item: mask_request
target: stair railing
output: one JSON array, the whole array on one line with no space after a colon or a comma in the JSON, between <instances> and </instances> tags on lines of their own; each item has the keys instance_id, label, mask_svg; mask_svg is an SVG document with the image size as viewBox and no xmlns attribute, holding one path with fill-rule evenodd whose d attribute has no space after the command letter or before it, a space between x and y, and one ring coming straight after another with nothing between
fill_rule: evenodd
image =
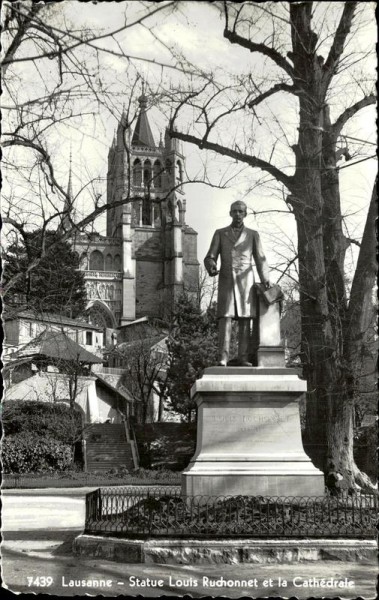
<instances>
[{"instance_id":1,"label":"stair railing","mask_svg":"<svg viewBox=\"0 0 379 600\"><path fill-rule=\"evenodd\" d=\"M131 427L131 435L133 439L131 440L131 444L133 459L135 467L135 469L139 469L140 459L138 449L138 447L135 435L134 429Z\"/></svg>"},{"instance_id":2,"label":"stair railing","mask_svg":"<svg viewBox=\"0 0 379 600\"><path fill-rule=\"evenodd\" d=\"M118 409L118 411L121 417L124 427L126 439L129 444L131 449L132 457L134 468L136 471L139 467L139 456L137 444L134 431L129 425L127 420L124 414Z\"/></svg>"}]
</instances>

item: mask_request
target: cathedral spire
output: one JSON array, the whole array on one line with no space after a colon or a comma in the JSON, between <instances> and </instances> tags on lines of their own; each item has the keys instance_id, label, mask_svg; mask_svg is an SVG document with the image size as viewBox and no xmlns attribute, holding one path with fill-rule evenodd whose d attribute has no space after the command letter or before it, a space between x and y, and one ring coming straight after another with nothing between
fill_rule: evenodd
<instances>
[{"instance_id":1,"label":"cathedral spire","mask_svg":"<svg viewBox=\"0 0 379 600\"><path fill-rule=\"evenodd\" d=\"M66 197L64 202L63 215L60 227L59 228L60 231L67 231L71 227L73 214L73 200L72 177L72 149L70 145L69 171L68 183L67 188Z\"/></svg>"},{"instance_id":2,"label":"cathedral spire","mask_svg":"<svg viewBox=\"0 0 379 600\"><path fill-rule=\"evenodd\" d=\"M145 92L143 83L142 88L142 93L138 100L140 108L132 140L132 145L146 147L151 148L155 148L155 144L147 116L147 103L148 99L144 92Z\"/></svg>"}]
</instances>

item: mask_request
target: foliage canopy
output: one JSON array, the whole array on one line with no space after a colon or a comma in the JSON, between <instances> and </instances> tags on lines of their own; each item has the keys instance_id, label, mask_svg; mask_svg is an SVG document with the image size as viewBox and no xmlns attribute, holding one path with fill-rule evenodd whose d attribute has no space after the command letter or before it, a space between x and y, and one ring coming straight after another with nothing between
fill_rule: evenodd
<instances>
[{"instance_id":1,"label":"foliage canopy","mask_svg":"<svg viewBox=\"0 0 379 600\"><path fill-rule=\"evenodd\" d=\"M25 236L14 241L7 249L4 273L4 282L12 281L12 295L8 297L7 303L9 307L27 307L38 312L59 312L74 317L78 316L84 311L86 302L86 293L84 283L84 275L79 269L79 257L72 249L68 241L60 241L58 232L38 230L25 233ZM35 260L39 263L34 267ZM49 249L53 243L54 247Z\"/></svg>"},{"instance_id":2,"label":"foliage canopy","mask_svg":"<svg viewBox=\"0 0 379 600\"><path fill-rule=\"evenodd\" d=\"M170 398L171 408L184 416L190 421L192 412L196 407L190 396L190 391L193 384L201 375L205 368L216 363L218 343L217 338L217 321L215 315L214 307L203 313L197 303L184 293L178 300L174 310L172 332L168 340L169 363L168 372L168 394Z\"/></svg>"}]
</instances>

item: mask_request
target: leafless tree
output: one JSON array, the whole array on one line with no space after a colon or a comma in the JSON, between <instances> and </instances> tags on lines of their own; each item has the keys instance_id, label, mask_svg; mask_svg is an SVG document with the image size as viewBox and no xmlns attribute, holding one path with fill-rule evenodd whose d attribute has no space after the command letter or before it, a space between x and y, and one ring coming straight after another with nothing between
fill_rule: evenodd
<instances>
[{"instance_id":1,"label":"leafless tree","mask_svg":"<svg viewBox=\"0 0 379 600\"><path fill-rule=\"evenodd\" d=\"M63 156L60 150L61 140L70 139L72 132L81 133L83 140L89 136L100 138L105 134L100 112L123 120L125 131L133 125L137 111L137 98L140 92L140 65L150 59L132 55L125 50L119 38L130 29L140 27L162 11L167 11L175 6L175 2L168 2L158 5L141 3L137 12L125 3L124 21L115 29L106 31L77 26L68 19L62 3L37 3L27 0L23 2L4 2L3 11L2 63L3 101L3 171L6 175L7 184L3 190L3 221L5 225L5 237L18 235L23 238L30 229L61 230L63 241L78 232L92 231L94 220L109 209L136 200L128 193L116 203L104 200L98 189L102 180L99 173L90 172L89 166L81 169L84 180L76 194L71 194L68 188L67 171L68 156ZM120 59L128 67L120 89L119 81L113 81L101 67L100 57L105 55ZM74 211L80 197L88 203L84 218L75 218ZM28 269L33 270L47 249L42 236L40 257L32 261ZM164 68L182 70L181 66L149 61ZM5 287L4 294L13 288L11 283ZM80 170L73 156L73 169ZM127 105L121 108L125 98L129 99Z\"/></svg>"},{"instance_id":2,"label":"leafless tree","mask_svg":"<svg viewBox=\"0 0 379 600\"><path fill-rule=\"evenodd\" d=\"M198 292L197 297L198 305L202 308L203 312L212 307L212 305L216 302L217 296L218 283L217 278L209 276L206 270L203 266L200 266L199 271Z\"/></svg>"},{"instance_id":3,"label":"leafless tree","mask_svg":"<svg viewBox=\"0 0 379 600\"><path fill-rule=\"evenodd\" d=\"M244 167L245 178L252 169L252 180L263 191L282 199L296 221L302 344L301 358L309 390L307 408L307 439L316 442L323 452L314 455L315 463L327 472L339 470L348 487L371 485L356 467L353 458L353 409L357 394L356 360L362 349L371 316L372 289L376 271L374 226L376 187L367 203L369 207L362 239L356 239L344 230L340 188L340 173L354 161L369 159L369 145L357 137L349 127L359 113L375 103L371 75L361 72L374 48L364 47L365 28L374 20L372 4L348 1L340 3L302 2L279 3L263 2L213 2L212 7L224 20L224 38L247 66L245 75L208 73L190 63L182 53L169 46L172 60L160 66L185 75L180 84L167 86L167 77L153 99L154 104L173 107L170 135ZM121 24L119 30L105 34L116 43L112 48L101 45L102 35L57 26L49 17L55 10L61 18L59 5L37 5L31 2L8 2L3 12L5 37L4 82L10 129L4 132L6 161L14 176L5 218L16 230L38 217L47 224L68 218L70 226L64 234L68 238L76 228L83 230L110 207L94 193L92 209L77 223L71 218L72 201L61 181L52 146L46 140L58 118L61 127L71 120L77 126L85 112L94 113L94 105L86 102L89 91L97 106L106 106L121 115L112 98L113 89L105 88L94 63L86 60L88 53L98 58L104 51L125 60L132 67L128 76L131 92L136 84L138 58L124 51L117 38L117 32L137 24L149 28L149 15L158 11L185 11L185 3L140 4L143 11L137 18ZM19 64L34 64L36 81L42 61L54 67L52 78L35 86L37 96L28 99L22 93ZM345 270L348 247L360 248L351 288L346 285ZM23 191L34 186L45 202L30 200L26 209ZM129 127L135 116L135 104L132 99L125 121L125 128ZM71 113L72 100L77 93L86 95ZM165 46L165 40L150 29L158 44ZM227 169L222 185L231 181ZM28 169L21 174L20 167L26 160ZM91 188L92 174L84 186ZM206 182L208 174L206 168L201 179Z\"/></svg>"},{"instance_id":4,"label":"leafless tree","mask_svg":"<svg viewBox=\"0 0 379 600\"><path fill-rule=\"evenodd\" d=\"M362 36L369 20L373 18L373 7L355 1L326 5L316 2L265 3L247 2L240 4L224 2L221 8L224 21L224 38L231 43L230 51L254 57L245 76L230 78L228 84L218 80L194 81L184 89L171 89L168 95L175 108L171 122L171 137L251 166L253 178L257 169L266 174L266 185L276 186L296 221L301 321L301 360L308 385L306 428L308 442L312 441L321 452L315 452L313 458L325 472L334 471L341 473L346 487L371 486L369 480L355 465L353 455L353 409L358 391L355 365L365 339L372 306L372 291L376 273L374 228L376 185L371 196L362 239L349 239L343 227L340 187L341 158L362 160L368 158L367 145L358 140L346 133L347 125L358 113L376 102L371 75L357 77L357 66L367 64L374 49L362 47ZM351 289L346 286L345 267L347 250L352 242L360 247ZM261 126L266 133L267 144L256 155L254 134ZM244 128L237 122L250 114L250 128ZM187 120L187 126L178 128L179 118ZM285 122L296 119L296 129ZM361 46L352 44L361 35ZM280 112L278 98L286 108Z\"/></svg>"},{"instance_id":5,"label":"leafless tree","mask_svg":"<svg viewBox=\"0 0 379 600\"><path fill-rule=\"evenodd\" d=\"M152 417L153 405L153 393L157 394L159 403L158 410L158 420L162 419L165 398L167 400L167 363L168 359L167 352L164 342L164 335L150 335L144 332L135 335L133 340L122 344L112 352L112 360L116 360L118 364L124 371L120 382L126 387L136 402L138 419L143 423Z\"/></svg>"}]
</instances>

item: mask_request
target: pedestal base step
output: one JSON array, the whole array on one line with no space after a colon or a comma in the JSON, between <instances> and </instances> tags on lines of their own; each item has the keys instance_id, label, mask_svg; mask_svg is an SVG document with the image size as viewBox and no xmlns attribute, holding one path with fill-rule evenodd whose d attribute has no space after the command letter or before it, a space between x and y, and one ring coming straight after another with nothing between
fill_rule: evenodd
<instances>
[{"instance_id":1,"label":"pedestal base step","mask_svg":"<svg viewBox=\"0 0 379 600\"><path fill-rule=\"evenodd\" d=\"M323 496L325 487L323 475L317 473L302 475L298 473L284 474L272 472L268 474L243 474L238 472L232 473L225 472L221 473L190 473L182 473L182 494L190 496L225 496L234 495L295 497L308 496Z\"/></svg>"},{"instance_id":2,"label":"pedestal base step","mask_svg":"<svg viewBox=\"0 0 379 600\"><path fill-rule=\"evenodd\" d=\"M134 563L181 565L229 564L233 565L246 563L255 564L296 563L310 561L327 560L359 562L375 561L377 553L376 540L325 539L311 540L302 539L284 540L236 539L204 540L163 539L132 540L115 538L107 536L81 534L74 540L73 549L74 555L107 560L129 564Z\"/></svg>"}]
</instances>

